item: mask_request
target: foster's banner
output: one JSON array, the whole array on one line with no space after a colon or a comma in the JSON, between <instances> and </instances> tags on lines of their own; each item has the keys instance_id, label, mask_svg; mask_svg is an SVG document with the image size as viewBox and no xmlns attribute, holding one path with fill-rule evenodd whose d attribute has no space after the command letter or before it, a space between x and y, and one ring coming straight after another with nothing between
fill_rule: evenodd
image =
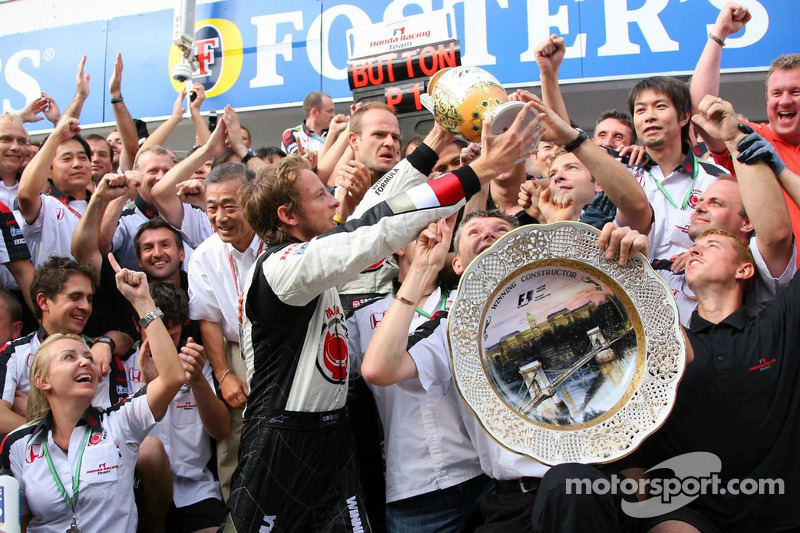
<instances>
[{"instance_id":1,"label":"foster's banner","mask_svg":"<svg viewBox=\"0 0 800 533\"><path fill-rule=\"evenodd\" d=\"M347 67L349 30L444 9L454 14L462 64L483 66L504 84L522 86L539 81L534 55L535 46L552 32L565 37L568 48L560 76L562 80L610 80L643 76L654 73L691 73L724 0L394 0L389 2L321 0L297 0L290 3L231 1L197 5L195 46L200 66L193 79L204 84L209 100L204 107L221 109L228 102L238 108L279 106L300 101L310 91L321 90L336 98L351 96ZM50 93L64 110L73 96L76 65L83 54L88 56L86 70L91 76L91 93L81 120L85 124L114 121L106 87L116 53L122 52L125 65L122 92L133 116L150 117L169 115L178 85L169 75L180 54L171 43L173 12L167 10L103 21L0 37L0 103L4 112L18 110L42 91ZM796 29L797 0L740 0L754 16L744 31L728 39L723 58L723 70L763 71L778 54L800 51L800 38ZM50 127L44 121L30 125L33 129Z\"/></svg>"}]
</instances>

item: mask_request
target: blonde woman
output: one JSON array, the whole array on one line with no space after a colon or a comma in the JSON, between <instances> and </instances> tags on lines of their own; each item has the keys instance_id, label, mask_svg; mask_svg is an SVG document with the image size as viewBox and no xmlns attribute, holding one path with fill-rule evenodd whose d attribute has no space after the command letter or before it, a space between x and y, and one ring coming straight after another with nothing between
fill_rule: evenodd
<instances>
[{"instance_id":1,"label":"blonde woman","mask_svg":"<svg viewBox=\"0 0 800 533\"><path fill-rule=\"evenodd\" d=\"M184 371L173 342L160 317L161 312L153 303L144 273L121 268L109 253L110 262L115 269L117 288L133 305L147 334L158 377L129 399L108 409L101 410L91 405L101 374L89 350L79 336L58 334L51 335L36 352L30 369L32 386L28 401L27 424L6 436L0 445L0 461L10 469L21 485L20 511L24 532L65 531L71 533L98 531L136 532L137 516L133 490L134 467L138 454L139 444L165 412L184 381Z\"/></svg>"}]
</instances>

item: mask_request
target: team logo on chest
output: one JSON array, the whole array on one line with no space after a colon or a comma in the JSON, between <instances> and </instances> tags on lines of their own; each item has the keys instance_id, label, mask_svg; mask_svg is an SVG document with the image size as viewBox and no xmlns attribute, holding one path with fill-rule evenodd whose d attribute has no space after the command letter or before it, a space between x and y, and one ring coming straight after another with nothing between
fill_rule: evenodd
<instances>
[{"instance_id":1,"label":"team logo on chest","mask_svg":"<svg viewBox=\"0 0 800 533\"><path fill-rule=\"evenodd\" d=\"M325 317L323 325L322 341L317 358L317 367L325 379L334 384L340 384L346 381L349 361L347 343L347 331L343 315L339 306L325 309Z\"/></svg>"},{"instance_id":2,"label":"team logo on chest","mask_svg":"<svg viewBox=\"0 0 800 533\"><path fill-rule=\"evenodd\" d=\"M43 446L39 443L34 443L29 446L28 454L26 458L26 463L31 464L37 459L44 457L44 451Z\"/></svg>"}]
</instances>

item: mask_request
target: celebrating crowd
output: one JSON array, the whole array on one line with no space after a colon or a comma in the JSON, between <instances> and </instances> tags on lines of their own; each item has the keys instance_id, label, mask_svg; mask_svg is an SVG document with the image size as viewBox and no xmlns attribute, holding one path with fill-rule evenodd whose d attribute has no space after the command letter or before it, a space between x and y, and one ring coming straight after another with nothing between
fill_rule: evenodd
<instances>
[{"instance_id":1,"label":"celebrating crowd","mask_svg":"<svg viewBox=\"0 0 800 533\"><path fill-rule=\"evenodd\" d=\"M775 58L766 78L767 124L757 124L735 114L736 94L720 94L720 63L726 39L751 19L746 7L728 2L721 10L689 84L660 75L638 81L620 108L600 113L592 136L572 125L557 82L565 41L554 34L536 48L542 97L520 89L508 96L524 105L508 131L495 135L486 120L480 142L467 144L438 126L401 146L400 124L390 108L379 102L359 102L337 115L330 96L316 91L304 98L302 124L285 131L279 145L260 148L229 104L211 129L200 114L206 96L200 83L177 95L170 118L142 140L123 98L123 61L117 56L108 88L117 128L107 137L81 134L80 115L89 90L85 56L78 65L75 96L63 112L46 92L17 114L0 114L0 285L0 434L0 465L19 481L23 531L154 531L158 532L405 531L786 531L800 529L800 479L795 448L800 439L800 364L791 356L800 346L800 281L796 281L800 216L800 53ZM514 227L577 220L601 229L598 245L608 259L623 264L641 251L667 283L677 302L687 348L687 367L668 420L631 455L608 465L545 464L506 449L489 436L455 389L445 326L458 279L473 259ZM642 481L660 476L656 464L698 450L720 457L722 480L781 478L784 494L702 494L684 506L645 520L622 511L622 495L568 494L568 479L606 479L615 474ZM182 119L187 100L196 144L181 161L169 138ZM40 145L32 142L23 124L47 118L55 128Z\"/></svg>"}]
</instances>

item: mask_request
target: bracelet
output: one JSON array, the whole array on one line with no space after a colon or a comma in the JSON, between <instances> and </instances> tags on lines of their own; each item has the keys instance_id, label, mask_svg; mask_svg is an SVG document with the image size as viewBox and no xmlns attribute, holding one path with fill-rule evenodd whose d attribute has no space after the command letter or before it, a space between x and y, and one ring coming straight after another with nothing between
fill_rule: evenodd
<instances>
[{"instance_id":1,"label":"bracelet","mask_svg":"<svg viewBox=\"0 0 800 533\"><path fill-rule=\"evenodd\" d=\"M708 34L708 38L715 42L722 47L726 46L725 40L721 39L712 33L710 31Z\"/></svg>"},{"instance_id":2,"label":"bracelet","mask_svg":"<svg viewBox=\"0 0 800 533\"><path fill-rule=\"evenodd\" d=\"M395 294L394 299L395 297L395 300L400 302L406 305L416 308L417 306L415 303L404 297L399 295L400 294Z\"/></svg>"},{"instance_id":3,"label":"bracelet","mask_svg":"<svg viewBox=\"0 0 800 533\"><path fill-rule=\"evenodd\" d=\"M218 383L219 383L220 386L224 380L232 370L228 369L222 375Z\"/></svg>"},{"instance_id":4,"label":"bracelet","mask_svg":"<svg viewBox=\"0 0 800 533\"><path fill-rule=\"evenodd\" d=\"M345 222L347 222L337 215L334 215L332 218L335 223L341 225L345 224Z\"/></svg>"},{"instance_id":5,"label":"bracelet","mask_svg":"<svg viewBox=\"0 0 800 533\"><path fill-rule=\"evenodd\" d=\"M139 327L142 329L144 329L149 325L156 319L163 316L163 313L160 308L156 307L153 311L149 312L138 321Z\"/></svg>"},{"instance_id":6,"label":"bracelet","mask_svg":"<svg viewBox=\"0 0 800 533\"><path fill-rule=\"evenodd\" d=\"M111 104L115 104L124 102L124 101L123 97L113 97L109 100Z\"/></svg>"}]
</instances>

